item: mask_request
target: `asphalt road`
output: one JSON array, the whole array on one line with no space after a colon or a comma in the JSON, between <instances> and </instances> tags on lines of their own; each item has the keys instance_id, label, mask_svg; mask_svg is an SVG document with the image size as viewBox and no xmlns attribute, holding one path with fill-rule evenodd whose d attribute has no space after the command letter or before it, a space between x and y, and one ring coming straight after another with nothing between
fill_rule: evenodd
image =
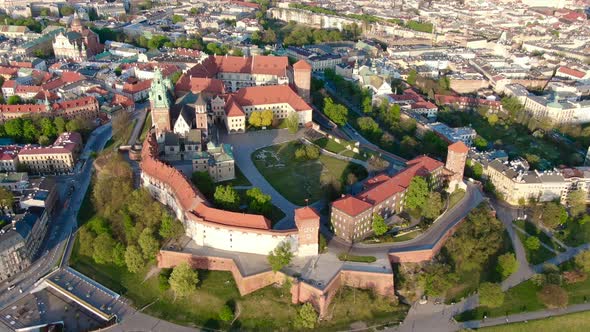
<instances>
[{"instance_id":1,"label":"asphalt road","mask_svg":"<svg viewBox=\"0 0 590 332\"><path fill-rule=\"evenodd\" d=\"M59 204L63 204L57 207L57 215L50 220L46 237L39 251L41 257L30 266L11 279L0 284L0 308L3 308L25 296L31 289L35 282L58 266L69 237L75 230L77 226L77 214L90 182L92 169L92 162L85 162L91 152L98 152L102 149L112 134L110 123L96 129L91 135L81 155L79 170L76 174L58 177L58 182L72 184L75 188L71 196L60 200ZM8 291L8 285L15 285L13 289ZM23 290L21 294L19 288Z\"/></svg>"}]
</instances>

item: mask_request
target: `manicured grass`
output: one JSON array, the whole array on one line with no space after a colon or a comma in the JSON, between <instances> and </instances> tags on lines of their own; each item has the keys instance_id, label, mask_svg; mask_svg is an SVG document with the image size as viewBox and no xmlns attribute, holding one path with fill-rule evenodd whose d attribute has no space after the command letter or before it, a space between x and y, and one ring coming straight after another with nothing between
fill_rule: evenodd
<instances>
[{"instance_id":1,"label":"manicured grass","mask_svg":"<svg viewBox=\"0 0 590 332\"><path fill-rule=\"evenodd\" d=\"M241 171L237 165L235 165L235 179L221 182L217 183L217 185L222 185L241 186L250 186L252 185L249 181Z\"/></svg>"},{"instance_id":2,"label":"manicured grass","mask_svg":"<svg viewBox=\"0 0 590 332\"><path fill-rule=\"evenodd\" d=\"M552 248L557 251L564 251L566 250L562 247L549 236L539 228L532 222L527 220L528 221L522 220L517 220L513 222L519 227L527 232L527 233L538 237L541 242Z\"/></svg>"},{"instance_id":3,"label":"manicured grass","mask_svg":"<svg viewBox=\"0 0 590 332\"><path fill-rule=\"evenodd\" d=\"M531 250L527 248L525 242L528 236L519 231L515 229L515 231L518 235L520 239L523 244L529 264L537 265L542 263L549 259L553 258L556 255L541 245L538 250Z\"/></svg>"},{"instance_id":4,"label":"manicured grass","mask_svg":"<svg viewBox=\"0 0 590 332\"><path fill-rule=\"evenodd\" d=\"M385 243L390 243L407 241L413 239L422 234L421 230L417 229L404 234L397 236L390 234L379 236L374 236L363 240L362 243L370 244Z\"/></svg>"},{"instance_id":5,"label":"manicured grass","mask_svg":"<svg viewBox=\"0 0 590 332\"><path fill-rule=\"evenodd\" d=\"M326 137L317 140L312 143L314 143L324 149L335 153L338 153L345 150L345 146L333 140Z\"/></svg>"},{"instance_id":6,"label":"manicured grass","mask_svg":"<svg viewBox=\"0 0 590 332\"><path fill-rule=\"evenodd\" d=\"M420 230L414 230L402 235L396 236L393 238L393 242L401 242L410 240L415 238L421 234L422 234L422 231Z\"/></svg>"},{"instance_id":7,"label":"manicured grass","mask_svg":"<svg viewBox=\"0 0 590 332\"><path fill-rule=\"evenodd\" d=\"M308 198L308 203L312 203L324 197L333 188L340 193L342 189L342 183L350 169L351 163L323 155L316 160L296 160L294 156L295 150L302 145L298 142L290 142L257 150L252 155L253 161L259 171L272 186L287 199L297 205L305 205ZM360 180L366 177L366 171L356 177Z\"/></svg>"},{"instance_id":8,"label":"manicured grass","mask_svg":"<svg viewBox=\"0 0 590 332\"><path fill-rule=\"evenodd\" d=\"M484 315L488 317L497 317L528 311L533 311L545 309L544 305L538 301L537 294L540 288L536 286L530 281L526 281L510 289L505 293L505 297L503 305L497 308L479 307L473 310L464 312L456 316L455 319L459 321L479 320L483 319Z\"/></svg>"},{"instance_id":9,"label":"manicured grass","mask_svg":"<svg viewBox=\"0 0 590 332\"><path fill-rule=\"evenodd\" d=\"M495 317L524 312L535 311L545 309L545 306L538 300L537 293L540 289L529 280L522 283L508 290L505 294L505 300L503 305L498 308L493 308L479 307L474 310L465 312L455 317L460 321L465 321L469 320L482 319L485 314L488 317ZM585 279L587 280L569 284L564 282L562 286L568 294L568 305L583 303L590 299L590 278Z\"/></svg>"},{"instance_id":10,"label":"manicured grass","mask_svg":"<svg viewBox=\"0 0 590 332\"><path fill-rule=\"evenodd\" d=\"M574 220L574 218L569 218L565 225L565 229L556 232L556 237L569 246L578 246L582 244L590 242L590 223L586 223L580 224L578 220Z\"/></svg>"},{"instance_id":11,"label":"manicured grass","mask_svg":"<svg viewBox=\"0 0 590 332\"><path fill-rule=\"evenodd\" d=\"M449 194L448 203L448 209L450 209L462 200L465 195L466 192L463 190L455 190L450 196Z\"/></svg>"},{"instance_id":12,"label":"manicured grass","mask_svg":"<svg viewBox=\"0 0 590 332\"><path fill-rule=\"evenodd\" d=\"M340 261L344 261L359 262L371 263L376 261L376 257L372 256L359 256L342 253L338 256L338 257Z\"/></svg>"},{"instance_id":13,"label":"manicured grass","mask_svg":"<svg viewBox=\"0 0 590 332\"><path fill-rule=\"evenodd\" d=\"M479 331L492 332L550 332L557 331L580 332L588 331L588 327L590 326L590 312L579 312L576 313L536 320L525 322L516 323L484 328L479 329Z\"/></svg>"},{"instance_id":14,"label":"manicured grass","mask_svg":"<svg viewBox=\"0 0 590 332\"><path fill-rule=\"evenodd\" d=\"M145 139L149 130L152 126L152 121L151 114L149 111L146 116L142 130L140 135L139 138L139 139L142 143Z\"/></svg>"}]
</instances>

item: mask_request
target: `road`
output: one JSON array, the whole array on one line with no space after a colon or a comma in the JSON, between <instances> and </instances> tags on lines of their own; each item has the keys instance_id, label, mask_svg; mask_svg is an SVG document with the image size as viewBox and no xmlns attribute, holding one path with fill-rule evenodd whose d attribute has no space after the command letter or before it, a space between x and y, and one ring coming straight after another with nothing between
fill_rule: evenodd
<instances>
[{"instance_id":1,"label":"road","mask_svg":"<svg viewBox=\"0 0 590 332\"><path fill-rule=\"evenodd\" d=\"M92 162L87 159L91 153L101 151L112 134L111 125L107 124L96 129L89 138L80 158L79 170L75 175L60 176L58 181L73 184L75 189L68 201L67 207L58 210L58 214L51 219L45 239L39 251L41 257L28 268L22 271L16 276L0 285L0 308L3 308L25 296L39 278L53 270L59 263L71 233L75 231L77 226L77 214L90 182L92 169ZM10 291L7 290L9 284L17 286ZM23 289L22 295L18 289Z\"/></svg>"},{"instance_id":2,"label":"road","mask_svg":"<svg viewBox=\"0 0 590 332\"><path fill-rule=\"evenodd\" d=\"M483 195L477 186L469 183L467 188L465 197L456 205L439 217L427 231L414 239L397 243L371 244L364 244L358 243L352 244L337 238L332 238L328 246L336 252L348 250L355 255L367 255L371 256L378 255L385 253L398 252L432 248L444 235L450 229L466 217L469 212L483 201Z\"/></svg>"}]
</instances>

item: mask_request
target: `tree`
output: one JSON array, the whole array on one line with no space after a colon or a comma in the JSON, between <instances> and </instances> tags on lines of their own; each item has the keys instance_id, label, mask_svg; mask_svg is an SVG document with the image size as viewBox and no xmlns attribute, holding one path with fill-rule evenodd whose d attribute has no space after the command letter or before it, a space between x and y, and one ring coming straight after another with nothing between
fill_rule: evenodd
<instances>
[{"instance_id":1,"label":"tree","mask_svg":"<svg viewBox=\"0 0 590 332\"><path fill-rule=\"evenodd\" d=\"M542 215L540 220L545 226L553 229L562 224L566 222L567 218L567 212L561 204L557 202L549 202L544 205L542 211Z\"/></svg>"},{"instance_id":2,"label":"tree","mask_svg":"<svg viewBox=\"0 0 590 332\"><path fill-rule=\"evenodd\" d=\"M23 122L23 137L25 141L29 143L33 143L38 141L39 131L35 124L34 123L31 119L24 119Z\"/></svg>"},{"instance_id":3,"label":"tree","mask_svg":"<svg viewBox=\"0 0 590 332\"><path fill-rule=\"evenodd\" d=\"M261 112L260 117L261 126L266 127L271 126L274 118L274 115L272 111L268 109Z\"/></svg>"},{"instance_id":4,"label":"tree","mask_svg":"<svg viewBox=\"0 0 590 332\"><path fill-rule=\"evenodd\" d=\"M501 288L500 284L485 282L480 285L478 292L479 296L479 301L480 305L485 306L491 308L499 307L503 304L505 295Z\"/></svg>"},{"instance_id":5,"label":"tree","mask_svg":"<svg viewBox=\"0 0 590 332\"><path fill-rule=\"evenodd\" d=\"M65 120L61 117L57 117L53 120L56 131L56 134L60 134L66 131L66 124Z\"/></svg>"},{"instance_id":6,"label":"tree","mask_svg":"<svg viewBox=\"0 0 590 332\"><path fill-rule=\"evenodd\" d=\"M115 242L111 235L105 232L97 236L97 237L93 243L93 247L94 251L92 256L95 262L99 264L106 264L112 262L113 254L113 250L115 247Z\"/></svg>"},{"instance_id":7,"label":"tree","mask_svg":"<svg viewBox=\"0 0 590 332\"><path fill-rule=\"evenodd\" d=\"M43 135L49 138L55 137L57 133L56 127L52 121L48 118L45 117L41 119L39 123L40 125L42 135Z\"/></svg>"},{"instance_id":8,"label":"tree","mask_svg":"<svg viewBox=\"0 0 590 332\"><path fill-rule=\"evenodd\" d=\"M263 193L259 188L255 187L246 191L246 197L248 201L248 211L252 213L259 214L266 214L270 212L272 208L271 200L271 196Z\"/></svg>"},{"instance_id":9,"label":"tree","mask_svg":"<svg viewBox=\"0 0 590 332\"><path fill-rule=\"evenodd\" d=\"M423 205L422 214L425 218L433 220L439 217L442 210L444 206L440 192L432 192L428 197L424 206Z\"/></svg>"},{"instance_id":10,"label":"tree","mask_svg":"<svg viewBox=\"0 0 590 332\"><path fill-rule=\"evenodd\" d=\"M11 191L7 189L4 187L0 187L0 205L3 209L6 208L12 208L13 203L14 201L14 197Z\"/></svg>"},{"instance_id":11,"label":"tree","mask_svg":"<svg viewBox=\"0 0 590 332\"><path fill-rule=\"evenodd\" d=\"M113 116L112 121L112 129L113 135L118 141L127 140L130 133L129 130L129 126L132 122L132 117L130 113L125 110L120 110Z\"/></svg>"},{"instance_id":12,"label":"tree","mask_svg":"<svg viewBox=\"0 0 590 332\"><path fill-rule=\"evenodd\" d=\"M262 121L261 112L259 111L253 111L250 115L249 119L248 120L249 124L255 127L261 127L262 125Z\"/></svg>"},{"instance_id":13,"label":"tree","mask_svg":"<svg viewBox=\"0 0 590 332\"><path fill-rule=\"evenodd\" d=\"M181 222L170 215L165 211L162 216L162 219L159 231L160 236L165 239L177 239L184 234L184 228Z\"/></svg>"},{"instance_id":14,"label":"tree","mask_svg":"<svg viewBox=\"0 0 590 332\"><path fill-rule=\"evenodd\" d=\"M125 265L125 246L121 243L116 243L112 251L112 262L116 265L121 267Z\"/></svg>"},{"instance_id":15,"label":"tree","mask_svg":"<svg viewBox=\"0 0 590 332\"><path fill-rule=\"evenodd\" d=\"M268 255L267 259L273 271L276 272L280 270L284 267L290 264L291 261L294 256L291 250L291 246L289 242L282 242L272 251Z\"/></svg>"},{"instance_id":16,"label":"tree","mask_svg":"<svg viewBox=\"0 0 590 332\"><path fill-rule=\"evenodd\" d=\"M572 191L568 193L567 200L568 201L570 214L575 217L586 211L586 199L587 193L582 189L578 189Z\"/></svg>"},{"instance_id":17,"label":"tree","mask_svg":"<svg viewBox=\"0 0 590 332\"><path fill-rule=\"evenodd\" d=\"M176 296L183 297L188 295L196 290L196 285L199 281L197 272L191 268L187 262L183 262L176 266L173 270L170 276L169 281L170 287Z\"/></svg>"},{"instance_id":18,"label":"tree","mask_svg":"<svg viewBox=\"0 0 590 332\"><path fill-rule=\"evenodd\" d=\"M415 69L411 69L409 72L406 80L408 84L413 85L417 84L416 83L417 78L418 74L416 70Z\"/></svg>"},{"instance_id":19,"label":"tree","mask_svg":"<svg viewBox=\"0 0 590 332\"><path fill-rule=\"evenodd\" d=\"M332 121L338 125L343 126L347 121L348 113L348 109L342 105L338 104L334 104L331 98L327 97L324 100L324 112Z\"/></svg>"},{"instance_id":20,"label":"tree","mask_svg":"<svg viewBox=\"0 0 590 332\"><path fill-rule=\"evenodd\" d=\"M74 7L73 7L69 5L64 5L60 10L61 15L64 16L69 16L73 14L74 14L75 10Z\"/></svg>"},{"instance_id":21,"label":"tree","mask_svg":"<svg viewBox=\"0 0 590 332\"><path fill-rule=\"evenodd\" d=\"M525 241L525 246L530 250L531 250L535 251L539 249L541 245L539 238L535 236L529 236Z\"/></svg>"},{"instance_id":22,"label":"tree","mask_svg":"<svg viewBox=\"0 0 590 332\"><path fill-rule=\"evenodd\" d=\"M207 197L212 197L215 191L215 184L212 179L210 175L207 171L200 172L192 172L191 180L196 187Z\"/></svg>"},{"instance_id":23,"label":"tree","mask_svg":"<svg viewBox=\"0 0 590 332\"><path fill-rule=\"evenodd\" d=\"M297 317L295 319L295 327L298 328L313 329L317 323L318 315L311 303L307 303L303 304L299 310Z\"/></svg>"},{"instance_id":24,"label":"tree","mask_svg":"<svg viewBox=\"0 0 590 332\"><path fill-rule=\"evenodd\" d=\"M369 117L361 117L357 119L357 124L359 127L364 136L375 139L381 136L383 132L382 131L378 124L373 118Z\"/></svg>"},{"instance_id":25,"label":"tree","mask_svg":"<svg viewBox=\"0 0 590 332\"><path fill-rule=\"evenodd\" d=\"M291 133L295 133L298 131L299 127L299 118L297 112L293 112L288 115L288 117L283 121L285 121L288 129Z\"/></svg>"},{"instance_id":26,"label":"tree","mask_svg":"<svg viewBox=\"0 0 590 332\"><path fill-rule=\"evenodd\" d=\"M479 150L482 151L486 149L488 145L488 141L484 138L480 136L477 136L473 141L474 146Z\"/></svg>"},{"instance_id":27,"label":"tree","mask_svg":"<svg viewBox=\"0 0 590 332\"><path fill-rule=\"evenodd\" d=\"M429 194L428 184L424 178L419 176L415 176L411 181L408 187L406 195L405 206L411 209L422 208L426 202L426 200Z\"/></svg>"},{"instance_id":28,"label":"tree","mask_svg":"<svg viewBox=\"0 0 590 332\"><path fill-rule=\"evenodd\" d=\"M176 14L172 16L172 22L175 24L182 22L184 22L185 21L183 17L179 15Z\"/></svg>"},{"instance_id":29,"label":"tree","mask_svg":"<svg viewBox=\"0 0 590 332\"><path fill-rule=\"evenodd\" d=\"M40 137L39 135L38 143L43 146L46 146L50 144L51 142L51 141L47 136L41 135Z\"/></svg>"},{"instance_id":30,"label":"tree","mask_svg":"<svg viewBox=\"0 0 590 332\"><path fill-rule=\"evenodd\" d=\"M16 95L11 95L13 96L8 97L7 102L8 105L13 105L20 104L22 100L21 100L20 96Z\"/></svg>"},{"instance_id":31,"label":"tree","mask_svg":"<svg viewBox=\"0 0 590 332\"><path fill-rule=\"evenodd\" d=\"M135 245L131 245L126 248L125 255L125 263L129 271L133 273L137 273L143 269L144 265L144 260L141 252L139 248Z\"/></svg>"},{"instance_id":32,"label":"tree","mask_svg":"<svg viewBox=\"0 0 590 332\"><path fill-rule=\"evenodd\" d=\"M40 12L40 16L49 16L50 14L49 9L47 8L42 8Z\"/></svg>"},{"instance_id":33,"label":"tree","mask_svg":"<svg viewBox=\"0 0 590 332\"><path fill-rule=\"evenodd\" d=\"M235 191L231 185L221 185L216 188L214 195L214 203L224 209L231 210L239 210L240 200L239 194Z\"/></svg>"},{"instance_id":34,"label":"tree","mask_svg":"<svg viewBox=\"0 0 590 332\"><path fill-rule=\"evenodd\" d=\"M23 135L23 120L20 118L15 118L17 119L13 119L6 122L4 127L7 135L17 140L19 140Z\"/></svg>"},{"instance_id":35,"label":"tree","mask_svg":"<svg viewBox=\"0 0 590 332\"><path fill-rule=\"evenodd\" d=\"M150 227L146 227L141 233L138 240L138 243L142 251L143 255L146 260L150 260L155 257L160 247L158 240L153 236L153 231Z\"/></svg>"},{"instance_id":36,"label":"tree","mask_svg":"<svg viewBox=\"0 0 590 332\"><path fill-rule=\"evenodd\" d=\"M550 284L546 284L541 291L537 293L538 299L548 308L563 308L567 306L568 302L568 295L566 291L558 285Z\"/></svg>"},{"instance_id":37,"label":"tree","mask_svg":"<svg viewBox=\"0 0 590 332\"><path fill-rule=\"evenodd\" d=\"M373 231L376 236L380 236L386 233L388 229L388 227L384 220L382 216L376 213L373 214L372 227Z\"/></svg>"},{"instance_id":38,"label":"tree","mask_svg":"<svg viewBox=\"0 0 590 332\"><path fill-rule=\"evenodd\" d=\"M575 256L575 257L574 261L577 267L581 270L587 273L590 273L590 251L584 251Z\"/></svg>"},{"instance_id":39,"label":"tree","mask_svg":"<svg viewBox=\"0 0 590 332\"><path fill-rule=\"evenodd\" d=\"M320 149L313 145L306 145L305 147L305 151L306 155L309 160L314 160L319 158L320 154Z\"/></svg>"},{"instance_id":40,"label":"tree","mask_svg":"<svg viewBox=\"0 0 590 332\"><path fill-rule=\"evenodd\" d=\"M224 305L221 310L219 314L219 318L221 321L228 322L233 320L234 319L234 315L233 311L228 305Z\"/></svg>"},{"instance_id":41,"label":"tree","mask_svg":"<svg viewBox=\"0 0 590 332\"><path fill-rule=\"evenodd\" d=\"M172 269L162 269L158 276L158 287L161 291L165 291L169 289L170 288L169 279L172 272Z\"/></svg>"},{"instance_id":42,"label":"tree","mask_svg":"<svg viewBox=\"0 0 590 332\"><path fill-rule=\"evenodd\" d=\"M90 230L86 227L81 227L78 233L78 242L80 247L79 251L82 255L91 257L94 253L94 249L93 245L95 238L95 234Z\"/></svg>"},{"instance_id":43,"label":"tree","mask_svg":"<svg viewBox=\"0 0 590 332\"><path fill-rule=\"evenodd\" d=\"M507 253L500 256L499 255L498 261L497 270L503 278L505 278L516 272L518 268L518 263L514 254L512 253Z\"/></svg>"}]
</instances>

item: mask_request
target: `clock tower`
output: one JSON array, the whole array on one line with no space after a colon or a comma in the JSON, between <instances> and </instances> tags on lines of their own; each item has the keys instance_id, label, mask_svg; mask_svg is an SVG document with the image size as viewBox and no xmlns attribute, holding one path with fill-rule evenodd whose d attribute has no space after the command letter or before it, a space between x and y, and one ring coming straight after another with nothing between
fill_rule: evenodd
<instances>
[{"instance_id":1,"label":"clock tower","mask_svg":"<svg viewBox=\"0 0 590 332\"><path fill-rule=\"evenodd\" d=\"M163 137L163 132L170 131L171 129L170 109L171 103L170 93L172 86L171 82L168 78L163 78L161 70L156 68L149 93L151 111L152 123L155 127L156 131L156 136L159 138Z\"/></svg>"},{"instance_id":2,"label":"clock tower","mask_svg":"<svg viewBox=\"0 0 590 332\"><path fill-rule=\"evenodd\" d=\"M320 216L312 207L304 207L295 210L295 222L298 229L298 249L297 256L313 256L318 254L319 248L318 241L319 243L319 238Z\"/></svg>"}]
</instances>

